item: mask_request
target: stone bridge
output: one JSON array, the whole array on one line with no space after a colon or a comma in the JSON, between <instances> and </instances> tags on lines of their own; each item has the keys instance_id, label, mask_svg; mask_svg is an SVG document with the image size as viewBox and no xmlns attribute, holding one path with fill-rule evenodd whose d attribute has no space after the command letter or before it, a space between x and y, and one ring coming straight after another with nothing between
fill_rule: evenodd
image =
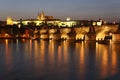
<instances>
[{"instance_id":1,"label":"stone bridge","mask_svg":"<svg viewBox=\"0 0 120 80\"><path fill-rule=\"evenodd\" d=\"M70 39L79 40L83 40L83 39L87 41L88 39L88 41L91 40L102 40L107 36L112 36L114 41L116 39L117 39L119 34L115 33L118 31L118 25L105 25L103 26L96 26L92 27L94 26L86 27L82 27L68 28L60 28L46 29L42 29L38 32L40 32L40 38L43 39L56 39L54 40L59 39Z\"/></svg>"}]
</instances>

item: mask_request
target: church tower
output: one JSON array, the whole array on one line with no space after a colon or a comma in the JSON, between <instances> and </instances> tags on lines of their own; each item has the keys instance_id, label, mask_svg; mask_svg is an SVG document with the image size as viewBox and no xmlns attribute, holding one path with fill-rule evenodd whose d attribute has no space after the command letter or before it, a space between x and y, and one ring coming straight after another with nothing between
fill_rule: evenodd
<instances>
[{"instance_id":1,"label":"church tower","mask_svg":"<svg viewBox=\"0 0 120 80\"><path fill-rule=\"evenodd\" d=\"M41 13L38 13L38 20L45 20L45 15L43 9Z\"/></svg>"}]
</instances>

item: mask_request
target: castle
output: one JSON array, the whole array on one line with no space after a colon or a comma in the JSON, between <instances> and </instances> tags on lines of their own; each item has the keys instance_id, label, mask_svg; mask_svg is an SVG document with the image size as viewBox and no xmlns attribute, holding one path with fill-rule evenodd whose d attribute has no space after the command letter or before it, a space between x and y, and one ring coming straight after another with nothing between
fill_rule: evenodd
<instances>
[{"instance_id":1,"label":"castle","mask_svg":"<svg viewBox=\"0 0 120 80\"><path fill-rule=\"evenodd\" d=\"M8 17L7 20L7 25L20 25L18 24L29 25L31 23L33 23L37 26L39 26L43 24L44 23L48 25L51 25L61 27L72 27L78 25L82 25L80 26L84 25L83 26L87 24L89 24L90 21L86 20L70 20L70 18L68 18L64 21L60 20L61 19L56 19L52 16L46 16L43 10L41 13L38 13L37 19L28 19L22 20L22 19L14 21L14 19L13 21L11 17ZM95 26L101 26L102 25L102 21L100 20L98 21L94 21L93 24Z\"/></svg>"}]
</instances>

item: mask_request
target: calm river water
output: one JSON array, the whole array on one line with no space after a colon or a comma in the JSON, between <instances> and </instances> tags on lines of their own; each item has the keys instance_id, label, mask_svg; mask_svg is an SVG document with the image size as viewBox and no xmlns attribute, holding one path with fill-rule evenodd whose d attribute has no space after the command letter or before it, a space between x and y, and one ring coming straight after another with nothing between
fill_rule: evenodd
<instances>
[{"instance_id":1,"label":"calm river water","mask_svg":"<svg viewBox=\"0 0 120 80\"><path fill-rule=\"evenodd\" d=\"M72 42L74 41L54 41L34 40L9 40L5 39L7 40L0 40L0 80L120 80L120 44L107 44L109 45L102 44L98 44L94 42L88 43L83 42L77 43Z\"/></svg>"}]
</instances>

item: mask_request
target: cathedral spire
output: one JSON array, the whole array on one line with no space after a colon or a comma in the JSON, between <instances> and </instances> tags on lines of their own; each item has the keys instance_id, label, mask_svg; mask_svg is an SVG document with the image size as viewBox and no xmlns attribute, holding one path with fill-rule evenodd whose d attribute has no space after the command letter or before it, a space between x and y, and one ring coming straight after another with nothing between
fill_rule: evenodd
<instances>
[{"instance_id":1,"label":"cathedral spire","mask_svg":"<svg viewBox=\"0 0 120 80\"><path fill-rule=\"evenodd\" d=\"M45 20L45 15L43 10L42 10L41 14L40 18L41 16L41 20Z\"/></svg>"},{"instance_id":2,"label":"cathedral spire","mask_svg":"<svg viewBox=\"0 0 120 80\"><path fill-rule=\"evenodd\" d=\"M41 18L43 21L45 19L45 15L43 10L42 9Z\"/></svg>"},{"instance_id":3,"label":"cathedral spire","mask_svg":"<svg viewBox=\"0 0 120 80\"><path fill-rule=\"evenodd\" d=\"M43 9L42 11L42 15L46 16L45 15Z\"/></svg>"},{"instance_id":4,"label":"cathedral spire","mask_svg":"<svg viewBox=\"0 0 120 80\"><path fill-rule=\"evenodd\" d=\"M38 11L38 17L40 13Z\"/></svg>"},{"instance_id":5,"label":"cathedral spire","mask_svg":"<svg viewBox=\"0 0 120 80\"><path fill-rule=\"evenodd\" d=\"M38 13L38 19L41 20L45 20L45 15L43 9L41 13Z\"/></svg>"}]
</instances>

